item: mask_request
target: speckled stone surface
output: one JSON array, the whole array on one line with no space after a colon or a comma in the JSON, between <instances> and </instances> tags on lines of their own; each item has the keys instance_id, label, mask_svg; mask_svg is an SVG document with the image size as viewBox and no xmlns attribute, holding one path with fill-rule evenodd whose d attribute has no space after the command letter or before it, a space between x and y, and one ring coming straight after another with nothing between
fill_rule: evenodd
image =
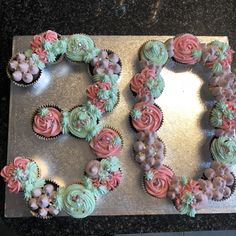
<instances>
[{"instance_id":1,"label":"speckled stone surface","mask_svg":"<svg viewBox=\"0 0 236 236\"><path fill-rule=\"evenodd\" d=\"M65 1L51 0L24 1L16 0L0 1L0 105L0 169L6 164L9 92L9 83L5 71L6 65L11 55L12 37L16 35L33 35L46 30L51 29L63 34L70 34L80 32L88 34L106 35L173 35L184 32L189 32L198 35L228 35L231 46L236 50L236 16L235 12L236 4L235 0L184 0L108 0L93 1L83 0L79 1L69 0ZM178 231L232 229L236 229L236 214L218 215L198 215L193 219L181 215L161 216L143 216L91 217L81 220L77 220L70 218L56 218L46 222L34 218L10 219L3 218L4 198L4 184L1 177L0 182L0 213L3 221L19 235L110 235L122 233L158 232L163 231ZM233 65L236 69L235 58Z\"/></svg>"}]
</instances>

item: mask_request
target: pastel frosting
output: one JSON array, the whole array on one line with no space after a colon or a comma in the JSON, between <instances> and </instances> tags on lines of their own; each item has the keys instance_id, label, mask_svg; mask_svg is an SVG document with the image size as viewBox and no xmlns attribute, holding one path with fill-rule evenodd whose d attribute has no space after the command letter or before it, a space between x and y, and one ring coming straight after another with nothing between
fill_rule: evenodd
<instances>
[{"instance_id":1,"label":"pastel frosting","mask_svg":"<svg viewBox=\"0 0 236 236\"><path fill-rule=\"evenodd\" d=\"M47 138L54 137L60 134L62 129L60 121L61 117L61 112L57 109L53 107L41 107L35 115L33 121L33 131L40 135Z\"/></svg>"},{"instance_id":2,"label":"pastel frosting","mask_svg":"<svg viewBox=\"0 0 236 236\"><path fill-rule=\"evenodd\" d=\"M66 56L73 61L79 62L83 62L82 61L87 63L91 61L99 52L100 50L96 48L93 41L89 36L81 34L75 34L71 36L70 36L67 41L67 47Z\"/></svg>"},{"instance_id":3,"label":"pastel frosting","mask_svg":"<svg viewBox=\"0 0 236 236\"><path fill-rule=\"evenodd\" d=\"M140 60L145 62L148 66L149 65L153 64L163 66L166 62L168 58L168 54L165 45L161 42L156 40L152 40L145 43L140 50Z\"/></svg>"},{"instance_id":4,"label":"pastel frosting","mask_svg":"<svg viewBox=\"0 0 236 236\"><path fill-rule=\"evenodd\" d=\"M176 61L187 64L194 64L200 60L201 58L202 53L200 43L197 38L194 35L190 34L181 34L183 35L176 36L173 40L173 50L174 54L173 56Z\"/></svg>"},{"instance_id":5,"label":"pastel frosting","mask_svg":"<svg viewBox=\"0 0 236 236\"><path fill-rule=\"evenodd\" d=\"M75 218L84 218L91 214L94 211L95 207L95 198L93 193L82 185L78 184L72 184L65 189L63 193L63 210L68 214Z\"/></svg>"},{"instance_id":6,"label":"pastel frosting","mask_svg":"<svg viewBox=\"0 0 236 236\"><path fill-rule=\"evenodd\" d=\"M68 128L71 133L75 136L79 138L86 138L87 140L91 140L99 131L101 129L100 125L97 124L98 119L101 117L101 112L95 106L90 103L87 103L86 105L74 108L69 114Z\"/></svg>"},{"instance_id":7,"label":"pastel frosting","mask_svg":"<svg viewBox=\"0 0 236 236\"><path fill-rule=\"evenodd\" d=\"M230 166L236 164L236 139L235 137L221 136L219 137L214 139L211 144L211 152L215 160Z\"/></svg>"},{"instance_id":8,"label":"pastel frosting","mask_svg":"<svg viewBox=\"0 0 236 236\"><path fill-rule=\"evenodd\" d=\"M132 122L133 127L138 131L155 131L159 129L161 125L163 117L161 110L156 106L153 104L152 104L145 102L140 102L135 104L131 112Z\"/></svg>"},{"instance_id":9,"label":"pastel frosting","mask_svg":"<svg viewBox=\"0 0 236 236\"><path fill-rule=\"evenodd\" d=\"M165 198L171 182L171 180L173 176L174 175L172 170L169 168L163 165L161 167L157 169L153 168L146 172L144 176L144 185L147 192L149 194L155 197L160 198Z\"/></svg>"},{"instance_id":10,"label":"pastel frosting","mask_svg":"<svg viewBox=\"0 0 236 236\"><path fill-rule=\"evenodd\" d=\"M120 154L122 146L122 141L120 136L116 131L111 128L106 128L101 129L99 133L91 140L89 144L93 151L97 156L101 158L105 158L109 156L115 156Z\"/></svg>"}]
</instances>

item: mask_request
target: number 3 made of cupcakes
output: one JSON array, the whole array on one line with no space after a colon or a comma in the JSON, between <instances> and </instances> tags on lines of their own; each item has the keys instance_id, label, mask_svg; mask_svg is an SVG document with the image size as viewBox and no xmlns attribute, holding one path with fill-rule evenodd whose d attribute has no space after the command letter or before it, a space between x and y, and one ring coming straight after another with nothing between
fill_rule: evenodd
<instances>
[{"instance_id":1,"label":"number 3 made of cupcakes","mask_svg":"<svg viewBox=\"0 0 236 236\"><path fill-rule=\"evenodd\" d=\"M201 44L197 38L191 34L181 34L169 39L165 43L155 40L151 40L143 44L139 51L139 59L142 70L133 76L130 83L130 87L131 91L136 98L136 102L130 113L130 121L131 125L137 133L136 140L133 146L133 150L135 159L141 166L144 172L142 184L145 191L152 196L158 198L169 198L180 213L194 217L198 209L206 207L210 200L217 201L222 201L227 199L233 194L235 187L235 176L229 168L236 164L236 140L235 136L236 124L236 76L231 71L232 54L234 53L227 43L221 42L217 40L207 44ZM196 180L176 176L171 168L163 164L166 148L163 141L157 136L156 132L161 126L163 122L163 115L160 107L154 104L154 99L158 98L164 89L164 81L160 74L161 70L168 60L174 60L176 63L194 65L192 64L201 63L211 71L212 75L208 83L210 92L215 99L215 103L210 112L210 123L215 128L214 135L210 147L213 161L209 168L205 169L200 179Z\"/></svg>"},{"instance_id":2,"label":"number 3 made of cupcakes","mask_svg":"<svg viewBox=\"0 0 236 236\"><path fill-rule=\"evenodd\" d=\"M7 68L7 74L13 83L21 87L27 87L36 83L40 78L41 73L43 69L47 64L60 62L64 56L69 61L73 63L88 63L94 84L88 86L86 90L87 100L84 105L79 105L65 112L55 104L46 104L39 107L34 113L32 119L32 127L33 131L38 138L45 140L49 140L57 138L61 135L68 134L77 138L84 138L88 141L91 148L97 159L88 162L85 168L85 174L78 183L72 184L66 187L60 187L54 180L40 178L40 171L36 162L29 157L18 156L11 162L2 169L1 174L7 184L9 191L16 193L22 191L33 216L46 219L56 215L62 210L73 217L78 218L83 218L89 215L94 211L97 198L104 195L118 187L122 177L121 167L119 158L117 157L120 153L123 145L123 139L119 132L113 127L103 127L98 123L104 113L112 111L119 102L119 92L117 86L117 82L121 72L121 62L118 56L110 50L98 49L90 37L82 34L76 34L68 37L64 37L51 30L50 30L34 36L31 42L31 49L23 53L20 52L13 56L9 62Z\"/></svg>"}]
</instances>

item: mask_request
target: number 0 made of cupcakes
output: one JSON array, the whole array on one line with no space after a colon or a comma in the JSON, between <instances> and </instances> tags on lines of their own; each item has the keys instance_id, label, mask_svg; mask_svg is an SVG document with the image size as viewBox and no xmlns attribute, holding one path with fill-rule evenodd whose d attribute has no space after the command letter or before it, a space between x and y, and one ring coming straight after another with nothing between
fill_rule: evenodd
<instances>
[{"instance_id":1,"label":"number 0 made of cupcakes","mask_svg":"<svg viewBox=\"0 0 236 236\"><path fill-rule=\"evenodd\" d=\"M190 34L181 34L169 39L165 43L155 40L151 40L144 43L140 48L138 55L141 67L141 71L133 76L130 83L130 87L131 91L136 98L136 102L133 107L130 113L130 121L131 125L137 133L133 148L135 159L140 165L144 172L142 183L143 189L150 195L156 198L168 198L173 202L174 206L180 213L194 217L198 209L206 207L209 201L222 201L227 199L233 194L235 187L235 178L230 168L236 164L236 140L235 136L236 126L236 75L231 70L232 55L234 52L227 43L221 42L217 40L207 44L200 43L196 36ZM214 98L214 105L209 113L209 120L214 129L212 140L210 145L210 149L213 161L209 167L204 170L201 178L197 180L188 179L184 176L178 178L174 173L173 169L163 163L165 155L166 149L164 142L156 133L164 122L161 108L153 102L158 98L164 90L164 81L160 74L161 70L168 60L173 60L178 63L192 65L200 63L211 71L211 76L208 82L209 91Z\"/></svg>"},{"instance_id":2,"label":"number 0 made of cupcakes","mask_svg":"<svg viewBox=\"0 0 236 236\"><path fill-rule=\"evenodd\" d=\"M36 83L40 78L41 73L45 66L50 63L59 63L63 57L73 63L88 63L89 69L92 76L93 84L88 86L86 90L87 100L85 104L74 107L64 111L55 104L43 104L35 110L32 116L32 130L37 137L46 141L57 138L62 135L68 134L79 139L82 138L87 140L93 152L98 159L89 161L85 167L85 174L78 182L66 187L61 187L52 180L40 178L40 171L36 162L29 157L18 156L11 162L2 169L1 174L7 184L9 191L16 193L22 191L33 216L45 219L58 215L62 210L73 217L78 218L83 218L89 215L94 211L97 199L118 187L122 177L120 161L118 157L121 151L123 144L122 136L114 127L103 127L98 123L104 113L112 111L118 103L119 99L119 92L117 86L117 82L121 72L121 62L118 56L110 50L96 48L95 44L89 36L81 34L76 34L68 37L64 37L51 30L49 30L38 35L34 36L31 42L31 49L24 52L20 52L13 56L9 62L7 68L7 74L13 83L21 87L27 87Z\"/></svg>"}]
</instances>

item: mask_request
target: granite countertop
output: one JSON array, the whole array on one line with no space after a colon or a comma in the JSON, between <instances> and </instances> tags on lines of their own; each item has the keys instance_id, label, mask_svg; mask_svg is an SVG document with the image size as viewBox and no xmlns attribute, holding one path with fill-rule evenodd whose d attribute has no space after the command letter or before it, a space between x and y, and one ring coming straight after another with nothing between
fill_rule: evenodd
<instances>
[{"instance_id":1,"label":"granite countertop","mask_svg":"<svg viewBox=\"0 0 236 236\"><path fill-rule=\"evenodd\" d=\"M91 35L175 35L179 33L188 32L198 35L225 35L229 37L230 45L236 50L236 29L235 0L229 0L159 0L129 0L59 1L53 0L49 1L43 0L32 1L28 0L22 1L0 1L0 15L1 19L0 30L0 132L0 168L6 165L9 99L9 81L6 76L5 69L8 61L11 56L12 39L14 35L33 35L46 30L51 29L64 34L69 34L82 32ZM168 231L178 231L232 229L236 229L236 214L198 215L194 218L177 215L153 216L121 216L109 217L103 216L91 217L81 220L76 220L69 217L57 218L48 221L44 221L33 218L10 219L4 218L4 182L0 177L0 209L1 219L5 224L19 235L105 235L111 235L119 233L134 233Z\"/></svg>"}]
</instances>

